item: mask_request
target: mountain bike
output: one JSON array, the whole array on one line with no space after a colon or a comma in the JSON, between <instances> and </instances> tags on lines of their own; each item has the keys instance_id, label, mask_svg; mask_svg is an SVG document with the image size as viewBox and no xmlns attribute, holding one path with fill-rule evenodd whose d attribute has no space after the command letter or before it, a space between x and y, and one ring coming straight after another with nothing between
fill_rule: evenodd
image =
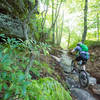
<instances>
[{"instance_id":1,"label":"mountain bike","mask_svg":"<svg viewBox=\"0 0 100 100\"><path fill-rule=\"evenodd\" d=\"M76 71L74 72L78 73L80 86L84 88L86 88L88 86L89 82L89 78L86 71L84 69L83 71L82 62L84 61L81 60L77 62L77 65L75 65L75 60L72 60L71 65L71 72Z\"/></svg>"}]
</instances>

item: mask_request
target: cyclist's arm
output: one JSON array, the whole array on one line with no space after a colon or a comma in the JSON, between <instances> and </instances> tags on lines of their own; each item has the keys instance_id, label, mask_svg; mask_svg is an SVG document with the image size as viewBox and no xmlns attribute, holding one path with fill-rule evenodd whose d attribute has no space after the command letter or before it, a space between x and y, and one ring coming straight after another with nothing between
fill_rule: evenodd
<instances>
[{"instance_id":1,"label":"cyclist's arm","mask_svg":"<svg viewBox=\"0 0 100 100\"><path fill-rule=\"evenodd\" d=\"M79 52L81 51L81 47L78 46L76 47L71 51L72 53L76 51L80 51Z\"/></svg>"},{"instance_id":2,"label":"cyclist's arm","mask_svg":"<svg viewBox=\"0 0 100 100\"><path fill-rule=\"evenodd\" d=\"M75 50L74 48L71 52L71 53L75 52Z\"/></svg>"}]
</instances>

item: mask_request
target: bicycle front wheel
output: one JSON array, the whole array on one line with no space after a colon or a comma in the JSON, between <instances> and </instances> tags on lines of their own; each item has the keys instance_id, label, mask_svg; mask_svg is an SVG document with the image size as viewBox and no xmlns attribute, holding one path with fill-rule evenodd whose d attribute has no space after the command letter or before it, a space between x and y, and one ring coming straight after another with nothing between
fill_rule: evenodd
<instances>
[{"instance_id":1,"label":"bicycle front wheel","mask_svg":"<svg viewBox=\"0 0 100 100\"><path fill-rule=\"evenodd\" d=\"M89 78L86 72L87 71L81 70L79 74L79 78L80 86L84 88L86 88L88 86L89 82Z\"/></svg>"}]
</instances>

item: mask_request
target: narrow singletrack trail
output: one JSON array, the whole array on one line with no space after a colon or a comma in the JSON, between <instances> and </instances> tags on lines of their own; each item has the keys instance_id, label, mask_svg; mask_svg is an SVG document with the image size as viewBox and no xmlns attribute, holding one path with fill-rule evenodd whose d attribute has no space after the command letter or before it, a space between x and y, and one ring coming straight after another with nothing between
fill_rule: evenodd
<instances>
[{"instance_id":1,"label":"narrow singletrack trail","mask_svg":"<svg viewBox=\"0 0 100 100\"><path fill-rule=\"evenodd\" d=\"M81 88L79 82L78 74L77 73L71 74L70 75L71 68L71 64L72 58L68 56L67 52L69 52L65 50L65 52L63 49L62 53L61 58L54 57L60 64L60 65L64 71L65 73L66 79L66 83L70 90L73 96L77 98L74 100L98 100L100 99L96 99L91 93L88 88L89 87L85 88ZM89 80L89 85L95 85L96 83L96 79L90 76L89 72L88 74Z\"/></svg>"}]
</instances>

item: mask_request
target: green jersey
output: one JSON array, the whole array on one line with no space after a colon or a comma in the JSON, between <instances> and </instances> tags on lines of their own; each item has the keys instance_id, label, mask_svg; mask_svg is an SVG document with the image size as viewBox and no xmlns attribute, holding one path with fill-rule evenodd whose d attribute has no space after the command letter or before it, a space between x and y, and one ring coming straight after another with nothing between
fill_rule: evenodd
<instances>
[{"instance_id":1,"label":"green jersey","mask_svg":"<svg viewBox=\"0 0 100 100\"><path fill-rule=\"evenodd\" d=\"M82 49L82 51L88 52L88 47L84 44L80 44L80 46Z\"/></svg>"}]
</instances>

